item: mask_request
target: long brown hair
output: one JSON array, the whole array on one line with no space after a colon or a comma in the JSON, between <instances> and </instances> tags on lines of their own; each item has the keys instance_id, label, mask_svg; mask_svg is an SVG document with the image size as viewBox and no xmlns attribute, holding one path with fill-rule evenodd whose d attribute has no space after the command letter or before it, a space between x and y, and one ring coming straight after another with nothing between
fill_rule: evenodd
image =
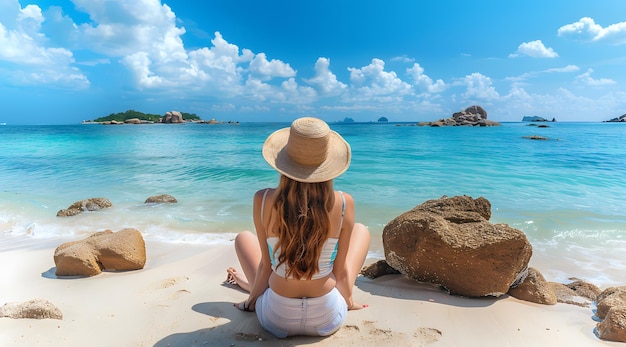
<instances>
[{"instance_id":1,"label":"long brown hair","mask_svg":"<svg viewBox=\"0 0 626 347\"><path fill-rule=\"evenodd\" d=\"M329 213L334 205L334 193L332 181L316 183L306 183L295 181L281 174L280 182L275 194L275 198L270 215L270 224L279 237L280 254L278 258L278 265L287 264L286 278L291 277L297 279L311 279L313 275L319 272L319 259L323 245L329 235L330 227Z\"/></svg>"}]
</instances>

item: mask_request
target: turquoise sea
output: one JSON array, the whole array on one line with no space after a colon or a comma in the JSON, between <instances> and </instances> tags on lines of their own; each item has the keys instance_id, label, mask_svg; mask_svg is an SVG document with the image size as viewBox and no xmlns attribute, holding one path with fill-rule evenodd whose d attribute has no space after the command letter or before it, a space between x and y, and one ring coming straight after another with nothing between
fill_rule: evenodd
<instances>
[{"instance_id":1,"label":"turquoise sea","mask_svg":"<svg viewBox=\"0 0 626 347\"><path fill-rule=\"evenodd\" d=\"M373 257L383 257L381 235L385 224L398 215L429 199L456 195L483 196L492 203L492 222L508 224L524 232L533 246L531 264L541 270L547 279L564 282L573 275L604 287L626 283L626 125L617 123L549 123L549 128L540 128L524 123L504 123L499 127L420 127L407 124L331 123L331 128L343 135L352 146L353 158L351 168L335 182L336 189L347 191L355 197L358 220L368 225L374 237L370 252ZM132 227L141 231L146 239L183 243L230 242L237 231L253 228L251 216L251 197L256 190L277 184L278 175L262 160L261 147L267 135L289 123L250 123L214 125L188 123L177 125L100 125L0 126L0 238L19 236L35 238L64 237L81 238L94 231ZM65 218L56 218L56 213L76 201L92 197L106 197L114 204L112 208ZM146 197L171 193L180 203L171 205L144 205ZM524 139L531 135L547 136L549 141Z\"/></svg>"}]
</instances>

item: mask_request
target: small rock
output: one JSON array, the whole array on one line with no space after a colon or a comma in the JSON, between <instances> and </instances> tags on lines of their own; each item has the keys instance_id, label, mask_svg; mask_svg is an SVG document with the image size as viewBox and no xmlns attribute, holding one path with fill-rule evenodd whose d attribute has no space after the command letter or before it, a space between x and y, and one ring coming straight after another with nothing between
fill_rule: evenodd
<instances>
[{"instance_id":1,"label":"small rock","mask_svg":"<svg viewBox=\"0 0 626 347\"><path fill-rule=\"evenodd\" d=\"M111 202L105 198L92 198L88 199L75 202L70 206L66 209L57 211L57 217L65 217L77 215L84 211L94 211L110 207L112 206Z\"/></svg>"},{"instance_id":2,"label":"small rock","mask_svg":"<svg viewBox=\"0 0 626 347\"><path fill-rule=\"evenodd\" d=\"M360 272L360 274L371 279L373 279L384 275L395 274L400 274L400 272L391 267L385 260L380 260L368 266L363 268Z\"/></svg>"},{"instance_id":3,"label":"small rock","mask_svg":"<svg viewBox=\"0 0 626 347\"><path fill-rule=\"evenodd\" d=\"M508 294L518 299L536 303L550 305L555 305L557 302L557 298L553 290L540 272L536 269L532 267L529 267L527 276L523 282L516 287L509 290Z\"/></svg>"},{"instance_id":4,"label":"small rock","mask_svg":"<svg viewBox=\"0 0 626 347\"><path fill-rule=\"evenodd\" d=\"M174 197L170 195L166 194L161 194L163 195L159 195L148 197L145 201L146 204L151 203L177 203L177 199Z\"/></svg>"},{"instance_id":5,"label":"small rock","mask_svg":"<svg viewBox=\"0 0 626 347\"><path fill-rule=\"evenodd\" d=\"M35 299L20 303L7 303L0 308L0 317L5 317L17 319L27 318L30 319L55 319L62 320L63 316L61 311L55 305L44 299Z\"/></svg>"}]
</instances>

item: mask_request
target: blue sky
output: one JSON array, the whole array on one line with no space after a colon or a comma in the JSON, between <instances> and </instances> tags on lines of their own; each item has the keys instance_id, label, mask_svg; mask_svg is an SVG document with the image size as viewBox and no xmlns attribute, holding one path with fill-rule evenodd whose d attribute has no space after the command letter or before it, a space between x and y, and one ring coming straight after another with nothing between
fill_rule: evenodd
<instances>
[{"instance_id":1,"label":"blue sky","mask_svg":"<svg viewBox=\"0 0 626 347\"><path fill-rule=\"evenodd\" d=\"M537 115L562 121L604 121L626 113L626 0L572 1L558 0L498 1L370 1L301 1L209 0L205 1L163 0L64 0L58 1L0 0L0 122L15 124L71 124L130 109L159 114L174 110L199 114L200 118L239 121L290 121L305 114L333 121L350 117L358 121L374 121L383 115L393 121L425 121L448 117L453 113L476 103L487 110L489 120L518 122L524 115Z\"/></svg>"}]
</instances>

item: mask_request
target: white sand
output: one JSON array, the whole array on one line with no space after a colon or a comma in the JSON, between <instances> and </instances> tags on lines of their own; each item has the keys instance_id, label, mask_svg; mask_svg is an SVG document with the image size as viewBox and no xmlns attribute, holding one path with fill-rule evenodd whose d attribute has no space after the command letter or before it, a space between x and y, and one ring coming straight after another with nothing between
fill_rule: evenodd
<instances>
[{"instance_id":1,"label":"white sand","mask_svg":"<svg viewBox=\"0 0 626 347\"><path fill-rule=\"evenodd\" d=\"M600 340L594 334L593 309L564 304L549 306L529 303L510 297L474 299L450 296L433 286L408 280L398 275L383 276L374 280L359 277L355 291L356 300L369 304L369 308L349 313L346 325L334 335L326 338L304 337L277 339L262 329L253 313L240 312L232 304L245 299L246 293L223 283L228 266L238 266L232 245L196 245L147 242L147 263L143 270L124 272L106 272L90 278L59 279L54 276L53 250L67 239L36 239L26 236L0 235L0 305L9 302L21 302L36 298L48 299L63 311L63 320L44 320L0 318L0 346L295 346L300 345L323 346L595 346L625 346Z\"/></svg>"}]
</instances>

